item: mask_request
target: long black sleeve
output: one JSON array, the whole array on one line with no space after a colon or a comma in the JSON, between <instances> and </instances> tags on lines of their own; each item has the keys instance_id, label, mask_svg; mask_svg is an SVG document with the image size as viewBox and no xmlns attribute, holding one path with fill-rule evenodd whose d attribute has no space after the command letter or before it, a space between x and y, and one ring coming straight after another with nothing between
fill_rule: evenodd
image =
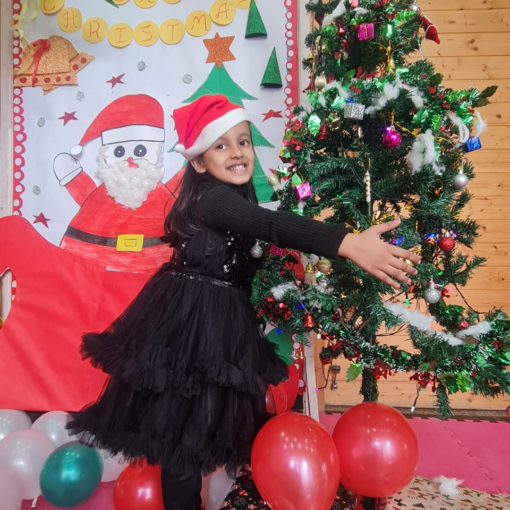
<instances>
[{"instance_id":1,"label":"long black sleeve","mask_svg":"<svg viewBox=\"0 0 510 510\"><path fill-rule=\"evenodd\" d=\"M248 237L254 238L273 243L282 248L289 248L334 259L339 259L338 249L345 236L349 231L344 225L331 225L298 216L290 213L270 211L250 202L224 184L214 187L206 192L199 201L199 215L206 226L211 228L237 232Z\"/></svg>"}]
</instances>

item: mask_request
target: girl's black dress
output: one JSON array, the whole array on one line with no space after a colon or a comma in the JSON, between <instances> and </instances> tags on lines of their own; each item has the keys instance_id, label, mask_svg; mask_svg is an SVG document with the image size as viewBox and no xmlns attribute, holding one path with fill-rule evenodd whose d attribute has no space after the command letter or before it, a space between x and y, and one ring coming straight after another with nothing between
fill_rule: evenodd
<instances>
[{"instance_id":1,"label":"girl's black dress","mask_svg":"<svg viewBox=\"0 0 510 510\"><path fill-rule=\"evenodd\" d=\"M269 383L276 384L287 378L287 365L277 356L274 345L267 340L256 321L256 312L249 302L250 250L256 238L274 242L279 245L332 257L337 256L338 247L346 232L343 227L326 225L289 214L268 211L244 199L245 187L224 185L216 181L211 185L210 178L199 205L202 228L188 240L175 247L171 261L160 268L121 316L104 332L84 335L81 354L110 376L99 399L81 411L70 415L68 430L89 444L109 450L113 454L121 453L129 460L145 457L149 463L186 475L208 474L224 464L229 473L248 460L255 435L268 418L265 408L265 394Z\"/></svg>"}]
</instances>

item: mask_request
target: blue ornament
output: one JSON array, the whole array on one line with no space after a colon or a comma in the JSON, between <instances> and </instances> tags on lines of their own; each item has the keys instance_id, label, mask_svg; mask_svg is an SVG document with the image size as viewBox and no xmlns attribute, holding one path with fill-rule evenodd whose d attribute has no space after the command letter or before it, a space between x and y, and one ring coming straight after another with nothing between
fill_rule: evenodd
<instances>
[{"instance_id":1,"label":"blue ornament","mask_svg":"<svg viewBox=\"0 0 510 510\"><path fill-rule=\"evenodd\" d=\"M465 152L470 152L481 149L482 147L481 142L479 137L470 137L466 143L465 150Z\"/></svg>"}]
</instances>

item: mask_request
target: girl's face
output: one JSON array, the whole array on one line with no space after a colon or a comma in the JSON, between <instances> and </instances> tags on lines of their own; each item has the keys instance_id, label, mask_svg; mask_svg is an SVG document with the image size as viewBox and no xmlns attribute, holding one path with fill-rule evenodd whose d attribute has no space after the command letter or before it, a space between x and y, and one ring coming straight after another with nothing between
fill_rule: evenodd
<instances>
[{"instance_id":1,"label":"girl's face","mask_svg":"<svg viewBox=\"0 0 510 510\"><path fill-rule=\"evenodd\" d=\"M196 171L200 173L208 173L218 180L228 184L240 185L249 182L253 174L254 168L255 156L251 136L250 126L248 122L242 122L231 129L221 137L206 151L200 156L191 161Z\"/></svg>"}]
</instances>

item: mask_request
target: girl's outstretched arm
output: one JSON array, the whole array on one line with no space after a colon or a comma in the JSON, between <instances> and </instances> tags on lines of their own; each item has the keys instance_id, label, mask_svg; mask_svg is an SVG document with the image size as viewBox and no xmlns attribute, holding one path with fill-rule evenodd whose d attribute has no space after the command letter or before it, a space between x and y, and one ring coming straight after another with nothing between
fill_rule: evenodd
<instances>
[{"instance_id":1,"label":"girl's outstretched arm","mask_svg":"<svg viewBox=\"0 0 510 510\"><path fill-rule=\"evenodd\" d=\"M419 263L419 258L410 252L386 243L379 238L381 234L399 226L397 221L373 227L360 234L354 235L343 225L331 225L298 216L290 213L270 211L248 201L242 197L227 185L218 185L207 191L199 201L199 215L206 226L217 229L236 232L249 237L271 242L282 248L290 248L330 258L348 258L360 268L397 289L399 284L392 278L408 283L409 279L406 274L416 274L416 270L401 259L407 259L414 263Z\"/></svg>"}]
</instances>

